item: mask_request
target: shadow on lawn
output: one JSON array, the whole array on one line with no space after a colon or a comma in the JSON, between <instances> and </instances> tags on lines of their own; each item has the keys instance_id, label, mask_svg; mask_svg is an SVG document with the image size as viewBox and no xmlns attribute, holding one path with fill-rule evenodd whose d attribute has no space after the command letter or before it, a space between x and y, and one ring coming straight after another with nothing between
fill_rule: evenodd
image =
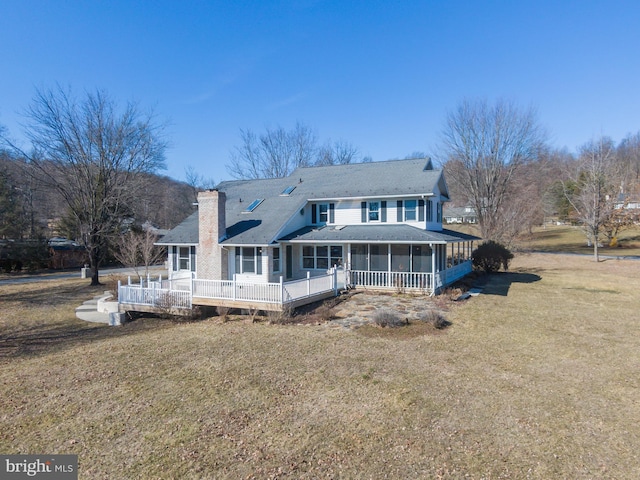
<instances>
[{"instance_id":1,"label":"shadow on lawn","mask_svg":"<svg viewBox=\"0 0 640 480\"><path fill-rule=\"evenodd\" d=\"M39 288L32 288L16 293L0 295L0 302L13 308L24 308L24 320L5 323L0 333L0 362L16 358L42 355L97 341L140 333L166 327L174 323L170 320L152 317L138 318L120 327L114 327L86 322L75 318L75 307L92 296L103 291L104 287L94 287L73 285L51 286L44 284ZM48 319L40 313L35 319L28 317L34 308L39 310L58 307L67 305L70 312L59 319Z\"/></svg>"},{"instance_id":2,"label":"shadow on lawn","mask_svg":"<svg viewBox=\"0 0 640 480\"><path fill-rule=\"evenodd\" d=\"M540 276L532 273L510 272L495 272L497 273L488 274L483 277L477 282L477 286L482 288L482 294L492 295L507 296L511 285L515 283L521 283L530 284L541 280Z\"/></svg>"},{"instance_id":3,"label":"shadow on lawn","mask_svg":"<svg viewBox=\"0 0 640 480\"><path fill-rule=\"evenodd\" d=\"M88 323L81 320L70 320L52 325L37 325L14 332L0 335L0 361L15 358L42 355L55 352L98 341L125 336L133 335L161 328L174 324L171 320L147 317L137 319L119 327L110 327L105 325Z\"/></svg>"}]
</instances>

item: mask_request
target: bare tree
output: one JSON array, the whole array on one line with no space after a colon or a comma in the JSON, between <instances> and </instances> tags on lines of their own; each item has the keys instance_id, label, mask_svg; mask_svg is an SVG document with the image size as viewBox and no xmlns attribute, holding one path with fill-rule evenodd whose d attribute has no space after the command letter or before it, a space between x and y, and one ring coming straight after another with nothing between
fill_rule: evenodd
<instances>
[{"instance_id":1,"label":"bare tree","mask_svg":"<svg viewBox=\"0 0 640 480\"><path fill-rule=\"evenodd\" d=\"M240 130L241 144L231 152L231 162L227 166L227 170L234 178L241 179L270 178L278 178L287 176L296 168L302 166L308 166L312 164L317 150L317 140L313 131L299 121L291 131L287 131L283 127L267 128L266 132L259 137L250 130Z\"/></svg>"},{"instance_id":2,"label":"bare tree","mask_svg":"<svg viewBox=\"0 0 640 480\"><path fill-rule=\"evenodd\" d=\"M150 266L154 265L164 258L166 253L163 248L155 244L158 238L157 234L150 228L145 228L141 231L131 230L125 234L120 236L117 243L117 248L114 254L117 260L125 266L134 269L136 275L140 276L140 266L144 267L144 275L148 274Z\"/></svg>"},{"instance_id":3,"label":"bare tree","mask_svg":"<svg viewBox=\"0 0 640 480\"><path fill-rule=\"evenodd\" d=\"M186 182L191 188L193 196L193 202L197 204L197 198L198 192L205 190L214 188L216 184L213 178L208 178L203 175L195 170L192 165L185 168L185 172Z\"/></svg>"},{"instance_id":4,"label":"bare tree","mask_svg":"<svg viewBox=\"0 0 640 480\"><path fill-rule=\"evenodd\" d=\"M354 163L358 161L360 155L358 149L350 143L343 139L333 142L329 141L319 148L316 160L313 165L334 165Z\"/></svg>"},{"instance_id":5,"label":"bare tree","mask_svg":"<svg viewBox=\"0 0 640 480\"><path fill-rule=\"evenodd\" d=\"M134 103L128 103L120 112L115 102L103 91L88 94L80 101L72 97L70 92L59 87L51 90L38 90L32 103L25 112L26 119L25 134L32 144L32 153L27 154L4 136L4 142L25 157L46 186L56 190L64 199L73 217L81 229L93 271L91 285L99 285L99 268L103 260L109 237L117 231L117 225L130 209L135 196L145 194L140 183L145 180L145 175L164 167L164 154L167 144L163 137L163 127L155 123L152 113L143 114Z\"/></svg>"},{"instance_id":6,"label":"bare tree","mask_svg":"<svg viewBox=\"0 0 640 480\"><path fill-rule=\"evenodd\" d=\"M614 156L615 158L615 148L612 140L607 137L602 137L596 141L592 141L584 145L581 149L580 156L573 171L569 175L569 180L563 181L564 191L567 199L575 211L576 218L582 226L589 242L593 244L594 260L599 262L599 246L601 230L607 220L611 215L614 209L617 192Z\"/></svg>"},{"instance_id":7,"label":"bare tree","mask_svg":"<svg viewBox=\"0 0 640 480\"><path fill-rule=\"evenodd\" d=\"M619 144L616 150L616 157L621 167L622 181L621 186L624 192L628 192L640 189L640 132L632 135L627 135Z\"/></svg>"},{"instance_id":8,"label":"bare tree","mask_svg":"<svg viewBox=\"0 0 640 480\"><path fill-rule=\"evenodd\" d=\"M441 154L446 161L447 178L456 183L459 189L474 207L476 211L483 239L503 241L504 207L507 202L515 172L525 164L537 158L538 154L544 143L545 135L538 123L533 109L522 110L512 103L504 100L498 100L493 106L484 101L475 101L465 100L453 111L448 114L442 136Z\"/></svg>"}]
</instances>

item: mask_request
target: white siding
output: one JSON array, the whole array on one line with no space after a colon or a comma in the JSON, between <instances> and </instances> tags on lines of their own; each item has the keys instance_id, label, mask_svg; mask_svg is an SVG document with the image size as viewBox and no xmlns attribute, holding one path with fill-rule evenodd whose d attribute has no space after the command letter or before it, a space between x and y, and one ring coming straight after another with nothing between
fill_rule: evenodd
<instances>
[{"instance_id":1,"label":"white siding","mask_svg":"<svg viewBox=\"0 0 640 480\"><path fill-rule=\"evenodd\" d=\"M347 225L360 224L361 222L360 201L355 200L339 201L335 203L335 225Z\"/></svg>"}]
</instances>

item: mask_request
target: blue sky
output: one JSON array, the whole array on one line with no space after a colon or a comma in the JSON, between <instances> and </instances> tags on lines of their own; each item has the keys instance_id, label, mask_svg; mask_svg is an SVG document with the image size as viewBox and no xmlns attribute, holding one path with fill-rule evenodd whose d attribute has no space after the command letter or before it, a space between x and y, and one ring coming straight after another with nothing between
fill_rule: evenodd
<instances>
[{"instance_id":1,"label":"blue sky","mask_svg":"<svg viewBox=\"0 0 640 480\"><path fill-rule=\"evenodd\" d=\"M291 128L298 120L313 128L321 140L347 140L375 161L403 157L414 151L434 153L446 114L464 98L509 99L524 107L534 106L554 146L571 150L604 133L617 141L640 130L640 2L634 1L320 1L56 1L6 0L0 4L0 123L20 140L20 112L30 103L36 89L67 85L77 93L98 88L106 90L121 104L131 99L155 110L159 120L169 122L168 137L172 145L167 154L167 175L183 180L186 165L217 181L230 178L226 168L232 148L240 143L240 127L260 133L268 126Z\"/></svg>"}]
</instances>

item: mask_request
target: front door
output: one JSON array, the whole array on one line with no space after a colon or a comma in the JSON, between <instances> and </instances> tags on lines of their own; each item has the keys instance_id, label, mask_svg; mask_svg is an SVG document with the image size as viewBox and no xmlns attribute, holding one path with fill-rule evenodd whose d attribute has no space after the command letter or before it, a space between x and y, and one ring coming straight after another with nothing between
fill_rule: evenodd
<instances>
[{"instance_id":1,"label":"front door","mask_svg":"<svg viewBox=\"0 0 640 480\"><path fill-rule=\"evenodd\" d=\"M293 275L293 260L292 245L286 245L286 279L291 279Z\"/></svg>"}]
</instances>

